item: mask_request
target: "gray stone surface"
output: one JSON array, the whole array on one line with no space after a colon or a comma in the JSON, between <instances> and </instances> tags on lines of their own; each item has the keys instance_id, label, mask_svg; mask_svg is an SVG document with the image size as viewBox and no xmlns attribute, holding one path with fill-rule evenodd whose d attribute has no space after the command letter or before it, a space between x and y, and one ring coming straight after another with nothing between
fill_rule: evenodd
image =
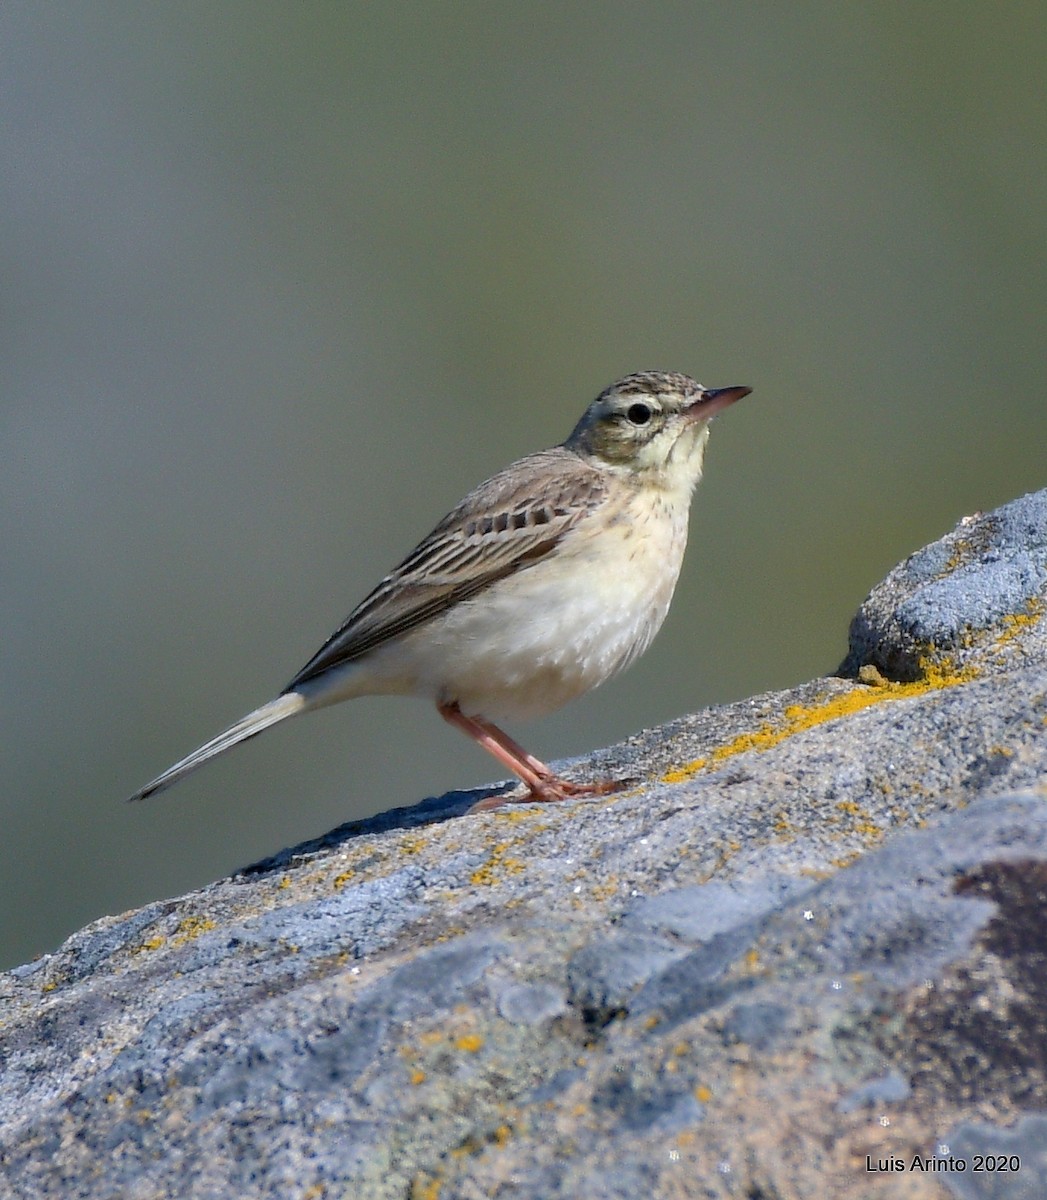
<instances>
[{"instance_id":1,"label":"gray stone surface","mask_svg":"<svg viewBox=\"0 0 1047 1200\"><path fill-rule=\"evenodd\" d=\"M854 673L862 663L872 663L892 679L918 679L930 662L955 668L1013 661L1032 646L1041 658L1047 646L1047 632L1042 621L1047 580L1047 490L1019 498L993 512L965 518L949 535L917 552L895 568L862 605L850 629L850 652L844 669Z\"/></svg>"},{"instance_id":2,"label":"gray stone surface","mask_svg":"<svg viewBox=\"0 0 1047 1200\"><path fill-rule=\"evenodd\" d=\"M686 717L571 765L579 773L637 776L634 790L599 800L466 814L478 794L452 794L344 827L193 894L89 925L52 954L0 977L0 1198L455 1197L1008 1197L1046 1195L1047 999L1047 557L1047 492L973 519L897 568L861 608L841 675ZM945 1145L956 1155L1016 1154L1021 1170L963 1173L914 1167Z\"/></svg>"},{"instance_id":3,"label":"gray stone surface","mask_svg":"<svg viewBox=\"0 0 1047 1200\"><path fill-rule=\"evenodd\" d=\"M1047 1195L1047 1114L1032 1114L1024 1117L1011 1129L965 1123L932 1148L932 1154L952 1168L943 1173L943 1178L950 1192L961 1200L1040 1200Z\"/></svg>"}]
</instances>

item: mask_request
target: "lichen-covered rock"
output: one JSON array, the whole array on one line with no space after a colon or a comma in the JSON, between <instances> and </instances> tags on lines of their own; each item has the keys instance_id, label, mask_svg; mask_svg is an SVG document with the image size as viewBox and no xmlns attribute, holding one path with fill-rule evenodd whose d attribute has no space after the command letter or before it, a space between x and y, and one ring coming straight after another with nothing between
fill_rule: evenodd
<instances>
[{"instance_id":1,"label":"lichen-covered rock","mask_svg":"<svg viewBox=\"0 0 1047 1200\"><path fill-rule=\"evenodd\" d=\"M453 794L343 828L194 894L90 925L53 954L0 977L0 1198L465 1197L1006 1197L1041 1196L1047 1166L1047 1021L1047 650L1042 623L1046 492L967 523L899 568L872 595L853 626L850 674L697 714L634 737L575 768L641 777L635 790L601 800L465 814L476 795Z\"/></svg>"},{"instance_id":2,"label":"lichen-covered rock","mask_svg":"<svg viewBox=\"0 0 1047 1200\"><path fill-rule=\"evenodd\" d=\"M850 651L840 673L854 676L868 664L894 680L913 681L931 670L978 671L1019 664L1023 657L1043 658L1047 652L1047 622L1043 621L1047 591L1047 490L1019 498L990 513L966 517L947 536L910 556L878 585L862 605L850 628Z\"/></svg>"}]
</instances>

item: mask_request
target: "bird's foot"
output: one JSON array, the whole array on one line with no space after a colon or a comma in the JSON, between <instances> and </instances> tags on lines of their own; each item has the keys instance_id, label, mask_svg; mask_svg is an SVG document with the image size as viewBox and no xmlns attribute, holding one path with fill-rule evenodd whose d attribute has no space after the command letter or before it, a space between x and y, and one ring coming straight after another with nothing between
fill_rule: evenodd
<instances>
[{"instance_id":1,"label":"bird's foot","mask_svg":"<svg viewBox=\"0 0 1047 1200\"><path fill-rule=\"evenodd\" d=\"M503 794L488 797L474 804L468 811L472 813L490 811L510 804L553 803L577 798L609 795L629 788L639 782L635 779L603 780L578 783L551 775L528 785L528 790L519 795Z\"/></svg>"},{"instance_id":2,"label":"bird's foot","mask_svg":"<svg viewBox=\"0 0 1047 1200\"><path fill-rule=\"evenodd\" d=\"M555 793L550 799L562 800L568 798L590 796L600 796L610 794L624 790L638 782L634 779L610 779L585 782L573 782L555 777L548 781Z\"/></svg>"}]
</instances>

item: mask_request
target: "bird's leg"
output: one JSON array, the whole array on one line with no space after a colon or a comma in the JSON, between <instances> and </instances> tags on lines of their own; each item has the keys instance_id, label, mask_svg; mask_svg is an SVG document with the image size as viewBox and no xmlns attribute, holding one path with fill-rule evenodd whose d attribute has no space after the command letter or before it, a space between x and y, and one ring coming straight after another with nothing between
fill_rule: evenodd
<instances>
[{"instance_id":1,"label":"bird's leg","mask_svg":"<svg viewBox=\"0 0 1047 1200\"><path fill-rule=\"evenodd\" d=\"M540 779L552 781L558 778L549 766L531 754L523 747L497 726L480 716L472 718L476 724L486 731L489 736L517 759L526 763Z\"/></svg>"},{"instance_id":2,"label":"bird's leg","mask_svg":"<svg viewBox=\"0 0 1047 1200\"><path fill-rule=\"evenodd\" d=\"M511 753L526 762L545 784L559 794L552 798L561 799L571 796L602 795L621 790L631 784L631 780L605 780L579 783L566 780L556 775L549 766L528 752L500 728L482 717L476 717L472 719L487 732L493 740L501 745Z\"/></svg>"},{"instance_id":3,"label":"bird's leg","mask_svg":"<svg viewBox=\"0 0 1047 1200\"><path fill-rule=\"evenodd\" d=\"M531 794L524 799L545 802L560 801L572 796L603 795L619 790L628 785L628 781L600 781L592 783L574 783L560 778L544 763L528 752L501 729L482 717L469 717L462 713L456 702L438 704L438 710L443 718L461 730L522 780ZM508 801L500 797L492 797L474 806L473 811L495 808Z\"/></svg>"},{"instance_id":4,"label":"bird's leg","mask_svg":"<svg viewBox=\"0 0 1047 1200\"><path fill-rule=\"evenodd\" d=\"M552 772L544 765L516 747L507 746L491 732L486 723L463 714L456 702L438 704L438 710L444 719L462 731L521 779L535 796L545 799L559 798L543 795L543 785L548 778L552 778Z\"/></svg>"}]
</instances>

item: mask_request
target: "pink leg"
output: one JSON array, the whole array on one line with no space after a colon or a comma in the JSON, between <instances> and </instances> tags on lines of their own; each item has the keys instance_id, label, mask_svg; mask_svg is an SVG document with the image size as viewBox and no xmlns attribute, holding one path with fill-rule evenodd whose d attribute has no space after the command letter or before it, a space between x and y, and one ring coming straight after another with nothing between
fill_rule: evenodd
<instances>
[{"instance_id":1,"label":"pink leg","mask_svg":"<svg viewBox=\"0 0 1047 1200\"><path fill-rule=\"evenodd\" d=\"M525 762L540 778L552 780L556 778L554 772L543 762L532 755L523 747L497 726L481 717L473 717L475 724L485 730L492 739L499 744L519 761Z\"/></svg>"},{"instance_id":2,"label":"pink leg","mask_svg":"<svg viewBox=\"0 0 1047 1200\"><path fill-rule=\"evenodd\" d=\"M530 801L551 802L563 800L571 796L603 795L628 787L628 781L602 781L586 784L573 783L560 778L544 763L532 755L494 724L481 717L468 717L462 713L457 703L438 703L438 710L443 718L461 730L522 780L530 793L525 799ZM492 797L473 806L472 812L494 808L511 801L498 797Z\"/></svg>"}]
</instances>

